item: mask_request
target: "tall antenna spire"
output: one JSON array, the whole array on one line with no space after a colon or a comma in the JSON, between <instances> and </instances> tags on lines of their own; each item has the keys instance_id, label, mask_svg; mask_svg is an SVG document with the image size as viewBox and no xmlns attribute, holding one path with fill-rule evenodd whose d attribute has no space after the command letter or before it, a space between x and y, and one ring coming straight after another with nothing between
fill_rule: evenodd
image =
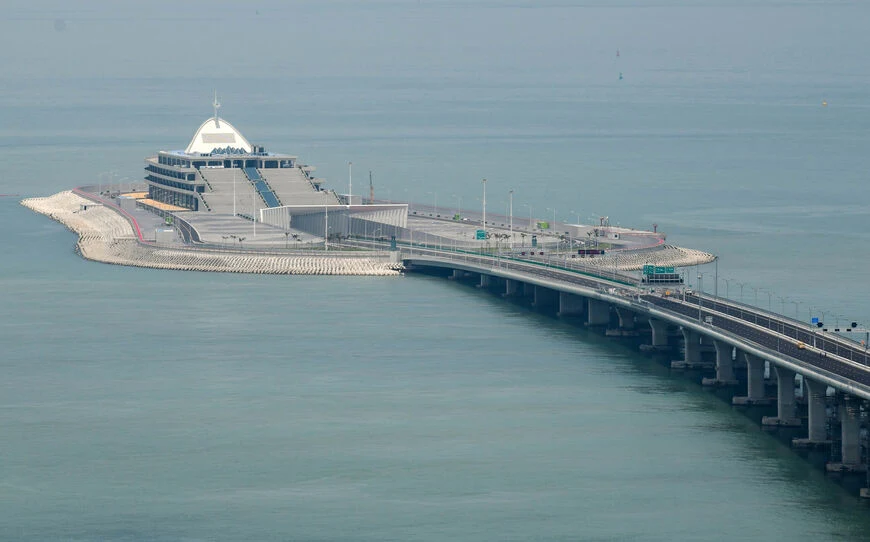
<instances>
[{"instance_id":1,"label":"tall antenna spire","mask_svg":"<svg viewBox=\"0 0 870 542\"><path fill-rule=\"evenodd\" d=\"M219 123L218 110L219 109L221 105L219 101L215 89L214 94L214 100L212 106L213 104L214 112L214 118L216 127L218 128L220 127Z\"/></svg>"}]
</instances>

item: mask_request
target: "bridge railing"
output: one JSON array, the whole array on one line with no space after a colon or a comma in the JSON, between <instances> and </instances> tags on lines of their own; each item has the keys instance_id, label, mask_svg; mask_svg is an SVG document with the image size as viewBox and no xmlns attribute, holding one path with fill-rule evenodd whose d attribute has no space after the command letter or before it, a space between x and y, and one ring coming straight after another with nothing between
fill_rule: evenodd
<instances>
[{"instance_id":1,"label":"bridge railing","mask_svg":"<svg viewBox=\"0 0 870 542\"><path fill-rule=\"evenodd\" d=\"M859 341L839 334L835 332L826 332L811 324L791 317L758 307L726 298L706 294L701 296L701 301L705 307L715 307L715 305L723 305L751 315L753 319L743 318L749 321L765 323L771 330L775 324L780 327L784 334L787 330L793 333L791 337L811 344L813 339L820 340L851 349L860 348L867 350L867 344L862 345Z\"/></svg>"}]
</instances>

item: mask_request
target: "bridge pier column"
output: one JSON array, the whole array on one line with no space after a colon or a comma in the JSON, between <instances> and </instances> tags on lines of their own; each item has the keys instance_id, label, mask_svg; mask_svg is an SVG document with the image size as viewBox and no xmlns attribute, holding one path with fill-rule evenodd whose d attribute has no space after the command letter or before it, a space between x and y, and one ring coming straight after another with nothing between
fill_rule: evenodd
<instances>
[{"instance_id":1,"label":"bridge pier column","mask_svg":"<svg viewBox=\"0 0 870 542\"><path fill-rule=\"evenodd\" d=\"M765 385L764 381L765 361L761 358L753 355L749 353L743 352L743 356L747 367L747 396L743 397L733 397L732 404L737 405L768 405L772 403L772 399L765 397Z\"/></svg>"},{"instance_id":2,"label":"bridge pier column","mask_svg":"<svg viewBox=\"0 0 870 542\"><path fill-rule=\"evenodd\" d=\"M702 361L701 351L702 347L701 342L702 336L697 332L681 326L681 330L684 340L684 355L683 360L675 360L671 362L671 368L679 370L690 369L707 369L712 368L713 364Z\"/></svg>"},{"instance_id":3,"label":"bridge pier column","mask_svg":"<svg viewBox=\"0 0 870 542\"><path fill-rule=\"evenodd\" d=\"M826 421L826 399L827 385L804 376L804 385L808 400L808 439L794 438L791 445L798 448L812 448L829 446L831 442L828 438Z\"/></svg>"},{"instance_id":4,"label":"bridge pier column","mask_svg":"<svg viewBox=\"0 0 870 542\"><path fill-rule=\"evenodd\" d=\"M481 273L479 281L478 288L487 288L491 285L491 281L492 277L489 275Z\"/></svg>"},{"instance_id":5,"label":"bridge pier column","mask_svg":"<svg viewBox=\"0 0 870 542\"><path fill-rule=\"evenodd\" d=\"M860 414L859 402L852 397L844 397L839 404L839 416L841 427L841 463L828 463L825 468L830 472L862 472L866 470L866 466L861 464Z\"/></svg>"},{"instance_id":6,"label":"bridge pier column","mask_svg":"<svg viewBox=\"0 0 870 542\"><path fill-rule=\"evenodd\" d=\"M586 310L586 300L584 297L564 292L559 292L559 307L558 316L581 316L585 314Z\"/></svg>"},{"instance_id":7,"label":"bridge pier column","mask_svg":"<svg viewBox=\"0 0 870 542\"><path fill-rule=\"evenodd\" d=\"M508 297L517 296L519 288L521 284L517 281L512 279L505 279L505 291L503 295L504 297Z\"/></svg>"},{"instance_id":8,"label":"bridge pier column","mask_svg":"<svg viewBox=\"0 0 870 542\"><path fill-rule=\"evenodd\" d=\"M616 312L619 319L619 327L624 330L635 330L635 318L636 314L634 312L622 307L615 307Z\"/></svg>"},{"instance_id":9,"label":"bridge pier column","mask_svg":"<svg viewBox=\"0 0 870 542\"><path fill-rule=\"evenodd\" d=\"M716 353L716 377L711 379L707 378L702 379L702 385L713 386L732 386L738 383L734 375L733 362L733 346L718 340L714 340L713 342Z\"/></svg>"},{"instance_id":10,"label":"bridge pier column","mask_svg":"<svg viewBox=\"0 0 870 542\"><path fill-rule=\"evenodd\" d=\"M465 272L461 270L454 269L451 274L448 278L452 280L458 280L464 277Z\"/></svg>"},{"instance_id":11,"label":"bridge pier column","mask_svg":"<svg viewBox=\"0 0 870 542\"><path fill-rule=\"evenodd\" d=\"M772 417L766 416L762 418L762 425L769 426L792 427L800 427L801 423L799 419L795 417L795 388L794 384L795 372L789 369L778 366L773 366L777 376L777 417Z\"/></svg>"},{"instance_id":12,"label":"bridge pier column","mask_svg":"<svg viewBox=\"0 0 870 542\"><path fill-rule=\"evenodd\" d=\"M522 283L522 296L530 298L534 298L535 292L535 285L528 283Z\"/></svg>"},{"instance_id":13,"label":"bridge pier column","mask_svg":"<svg viewBox=\"0 0 870 542\"><path fill-rule=\"evenodd\" d=\"M533 306L537 308L558 308L558 292L551 289L539 286L534 286L534 297Z\"/></svg>"},{"instance_id":14,"label":"bridge pier column","mask_svg":"<svg viewBox=\"0 0 870 542\"><path fill-rule=\"evenodd\" d=\"M651 346L656 348L668 347L668 324L666 321L649 318L649 324L652 330L651 341Z\"/></svg>"},{"instance_id":15,"label":"bridge pier column","mask_svg":"<svg viewBox=\"0 0 870 542\"><path fill-rule=\"evenodd\" d=\"M588 301L588 305L586 325L591 327L596 326L607 326L610 321L610 305L606 302L600 300L589 298Z\"/></svg>"}]
</instances>

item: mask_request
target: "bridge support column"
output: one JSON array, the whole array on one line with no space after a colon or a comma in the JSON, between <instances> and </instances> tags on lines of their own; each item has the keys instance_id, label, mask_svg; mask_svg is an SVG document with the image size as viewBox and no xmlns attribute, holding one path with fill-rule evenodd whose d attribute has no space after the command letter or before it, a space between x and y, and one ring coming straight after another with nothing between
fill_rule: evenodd
<instances>
[{"instance_id":1,"label":"bridge support column","mask_svg":"<svg viewBox=\"0 0 870 542\"><path fill-rule=\"evenodd\" d=\"M716 377L711 379L707 378L702 379L702 385L713 386L732 386L738 383L734 375L733 362L733 346L718 340L714 340L713 342L716 353Z\"/></svg>"},{"instance_id":2,"label":"bridge support column","mask_svg":"<svg viewBox=\"0 0 870 542\"><path fill-rule=\"evenodd\" d=\"M703 362L701 358L701 336L699 333L687 328L680 327L684 340L684 360L675 360L671 362L671 368L679 370L694 369L709 369L713 367L713 363Z\"/></svg>"},{"instance_id":3,"label":"bridge support column","mask_svg":"<svg viewBox=\"0 0 870 542\"><path fill-rule=\"evenodd\" d=\"M588 307L586 325L591 327L596 326L607 326L610 321L610 305L606 302L590 298L588 300Z\"/></svg>"},{"instance_id":4,"label":"bridge support column","mask_svg":"<svg viewBox=\"0 0 870 542\"><path fill-rule=\"evenodd\" d=\"M505 297L510 297L518 295L519 288L521 284L517 281L512 279L505 279L505 291L503 295Z\"/></svg>"},{"instance_id":5,"label":"bridge support column","mask_svg":"<svg viewBox=\"0 0 870 542\"><path fill-rule=\"evenodd\" d=\"M458 280L464 277L465 273L464 271L460 270L454 269L451 274L448 278L452 280Z\"/></svg>"},{"instance_id":6,"label":"bridge support column","mask_svg":"<svg viewBox=\"0 0 870 542\"><path fill-rule=\"evenodd\" d=\"M825 468L830 472L862 472L866 471L866 466L861 464L860 416L859 403L853 398L845 397L839 405L839 415L841 427L841 463L828 463Z\"/></svg>"},{"instance_id":7,"label":"bridge support column","mask_svg":"<svg viewBox=\"0 0 870 542\"><path fill-rule=\"evenodd\" d=\"M478 287L481 288L487 288L491 285L491 281L492 277L489 275L481 273L480 276Z\"/></svg>"},{"instance_id":8,"label":"bridge support column","mask_svg":"<svg viewBox=\"0 0 870 542\"><path fill-rule=\"evenodd\" d=\"M668 345L668 324L666 321L650 318L649 323L652 331L651 340L651 346L655 348L666 348Z\"/></svg>"},{"instance_id":9,"label":"bridge support column","mask_svg":"<svg viewBox=\"0 0 870 542\"><path fill-rule=\"evenodd\" d=\"M619 320L619 327L624 330L635 330L635 318L636 314L634 312L622 307L615 307Z\"/></svg>"},{"instance_id":10,"label":"bridge support column","mask_svg":"<svg viewBox=\"0 0 870 542\"><path fill-rule=\"evenodd\" d=\"M773 366L777 376L777 417L772 417L766 416L762 418L762 425L767 426L794 427L800 427L801 423L799 419L795 417L795 393L794 378L796 373L792 370L777 366Z\"/></svg>"},{"instance_id":11,"label":"bridge support column","mask_svg":"<svg viewBox=\"0 0 870 542\"><path fill-rule=\"evenodd\" d=\"M530 298L534 298L536 286L529 283L522 283L522 296Z\"/></svg>"},{"instance_id":12,"label":"bridge support column","mask_svg":"<svg viewBox=\"0 0 870 542\"><path fill-rule=\"evenodd\" d=\"M665 351L669 349L668 338L668 333L669 327L667 321L659 320L652 318L646 319L651 329L651 335L650 344L641 344L639 348L642 351L648 352L655 351Z\"/></svg>"},{"instance_id":13,"label":"bridge support column","mask_svg":"<svg viewBox=\"0 0 870 542\"><path fill-rule=\"evenodd\" d=\"M636 329L636 313L625 308L616 306L614 308L618 317L619 327L616 329L606 329L606 336L638 336L639 333Z\"/></svg>"},{"instance_id":14,"label":"bridge support column","mask_svg":"<svg viewBox=\"0 0 870 542\"><path fill-rule=\"evenodd\" d=\"M558 316L582 316L586 311L586 300L584 297L564 292L559 292L559 307Z\"/></svg>"},{"instance_id":15,"label":"bridge support column","mask_svg":"<svg viewBox=\"0 0 870 542\"><path fill-rule=\"evenodd\" d=\"M796 438L792 439L792 445L797 448L814 448L830 446L831 442L828 438L826 426L826 397L827 385L804 376L804 385L808 400L808 439Z\"/></svg>"},{"instance_id":16,"label":"bridge support column","mask_svg":"<svg viewBox=\"0 0 870 542\"><path fill-rule=\"evenodd\" d=\"M743 397L733 397L732 404L737 405L769 405L773 403L772 399L765 397L764 373L765 371L765 361L757 356L744 352L743 355L747 368L747 396Z\"/></svg>"},{"instance_id":17,"label":"bridge support column","mask_svg":"<svg viewBox=\"0 0 870 542\"><path fill-rule=\"evenodd\" d=\"M558 292L551 289L539 286L534 286L534 297L533 306L537 308L558 308Z\"/></svg>"}]
</instances>

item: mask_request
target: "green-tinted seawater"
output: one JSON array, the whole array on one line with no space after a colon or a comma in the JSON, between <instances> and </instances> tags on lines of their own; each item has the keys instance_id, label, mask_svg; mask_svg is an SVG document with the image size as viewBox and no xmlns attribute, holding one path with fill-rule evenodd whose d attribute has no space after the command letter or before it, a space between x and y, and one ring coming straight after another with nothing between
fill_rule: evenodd
<instances>
[{"instance_id":1,"label":"green-tinted seawater","mask_svg":"<svg viewBox=\"0 0 870 542\"><path fill-rule=\"evenodd\" d=\"M863 540L870 529L870 510L857 498L717 397L626 345L459 283L425 276L394 278L247 276L147 270L85 262L73 252L75 237L61 226L0 196L0 540ZM870 216L865 197L870 160L870 92L868 7L861 3L664 2L660 3L435 1L206 3L161 1L144 5L13 2L0 22L0 170L0 194L44 195L97 180L104 171L141 180L144 156L182 147L211 111L212 89L222 97L221 113L252 141L315 166L330 188L344 189L349 160L364 190L371 169L377 197L477 209L486 177L488 212L505 212L510 188L517 216L590 222L607 215L614 224L664 230L670 242L719 254L719 293L752 302L807 319L870 324L866 279ZM703 287L712 291L713 266L706 266Z\"/></svg>"}]
</instances>

